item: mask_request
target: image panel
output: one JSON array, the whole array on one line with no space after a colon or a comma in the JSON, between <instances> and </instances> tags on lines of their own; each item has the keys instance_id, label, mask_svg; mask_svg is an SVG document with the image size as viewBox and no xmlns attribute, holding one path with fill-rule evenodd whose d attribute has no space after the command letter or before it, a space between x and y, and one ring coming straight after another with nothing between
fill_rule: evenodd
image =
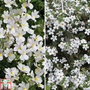
<instances>
[{"instance_id":1,"label":"image panel","mask_svg":"<svg viewBox=\"0 0 90 90\"><path fill-rule=\"evenodd\" d=\"M44 0L0 0L0 90L44 90L44 68L43 64L44 58L44 42L43 44L44 38Z\"/></svg>"},{"instance_id":2,"label":"image panel","mask_svg":"<svg viewBox=\"0 0 90 90\"><path fill-rule=\"evenodd\" d=\"M88 0L46 0L45 3L45 20L46 36L45 34L46 42L46 51L45 64L46 86L46 90L90 90L90 1Z\"/></svg>"}]
</instances>

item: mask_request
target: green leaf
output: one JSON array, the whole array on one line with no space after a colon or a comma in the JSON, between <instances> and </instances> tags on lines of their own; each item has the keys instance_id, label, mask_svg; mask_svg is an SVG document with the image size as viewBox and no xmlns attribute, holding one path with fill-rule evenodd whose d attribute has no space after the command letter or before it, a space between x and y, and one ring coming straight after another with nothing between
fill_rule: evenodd
<instances>
[{"instance_id":1,"label":"green leaf","mask_svg":"<svg viewBox=\"0 0 90 90\"><path fill-rule=\"evenodd\" d=\"M21 0L18 1L21 2Z\"/></svg>"},{"instance_id":2,"label":"green leaf","mask_svg":"<svg viewBox=\"0 0 90 90\"><path fill-rule=\"evenodd\" d=\"M80 69L82 70L82 74L83 72L84 74L85 68Z\"/></svg>"},{"instance_id":3,"label":"green leaf","mask_svg":"<svg viewBox=\"0 0 90 90\"><path fill-rule=\"evenodd\" d=\"M36 2L38 0L33 0L30 2Z\"/></svg>"},{"instance_id":4,"label":"green leaf","mask_svg":"<svg viewBox=\"0 0 90 90\"><path fill-rule=\"evenodd\" d=\"M46 86L46 90L50 90L49 86L47 84Z\"/></svg>"}]
</instances>

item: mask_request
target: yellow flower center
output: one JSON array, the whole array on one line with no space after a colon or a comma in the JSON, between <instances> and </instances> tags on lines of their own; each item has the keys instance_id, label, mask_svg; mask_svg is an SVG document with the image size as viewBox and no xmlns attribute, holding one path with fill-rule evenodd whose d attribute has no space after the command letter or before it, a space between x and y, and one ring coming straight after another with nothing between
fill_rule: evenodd
<instances>
[{"instance_id":1,"label":"yellow flower center","mask_svg":"<svg viewBox=\"0 0 90 90\"><path fill-rule=\"evenodd\" d=\"M10 2L7 3L10 4Z\"/></svg>"},{"instance_id":2,"label":"yellow flower center","mask_svg":"<svg viewBox=\"0 0 90 90\"><path fill-rule=\"evenodd\" d=\"M40 68L36 68L36 71L40 70L38 69Z\"/></svg>"},{"instance_id":3,"label":"yellow flower center","mask_svg":"<svg viewBox=\"0 0 90 90\"><path fill-rule=\"evenodd\" d=\"M17 76L15 76L15 79L17 79Z\"/></svg>"},{"instance_id":4,"label":"yellow flower center","mask_svg":"<svg viewBox=\"0 0 90 90\"><path fill-rule=\"evenodd\" d=\"M29 5L31 4L30 2Z\"/></svg>"},{"instance_id":5,"label":"yellow flower center","mask_svg":"<svg viewBox=\"0 0 90 90\"><path fill-rule=\"evenodd\" d=\"M15 28L13 27L12 25L11 29Z\"/></svg>"},{"instance_id":6,"label":"yellow flower center","mask_svg":"<svg viewBox=\"0 0 90 90\"><path fill-rule=\"evenodd\" d=\"M6 16L5 18L7 19L9 17Z\"/></svg>"},{"instance_id":7,"label":"yellow flower center","mask_svg":"<svg viewBox=\"0 0 90 90\"><path fill-rule=\"evenodd\" d=\"M7 38L7 41L9 41L9 38Z\"/></svg>"},{"instance_id":8,"label":"yellow flower center","mask_svg":"<svg viewBox=\"0 0 90 90\"><path fill-rule=\"evenodd\" d=\"M8 17L11 18L11 16Z\"/></svg>"},{"instance_id":9,"label":"yellow flower center","mask_svg":"<svg viewBox=\"0 0 90 90\"><path fill-rule=\"evenodd\" d=\"M29 30L31 30L30 28Z\"/></svg>"},{"instance_id":10,"label":"yellow flower center","mask_svg":"<svg viewBox=\"0 0 90 90\"><path fill-rule=\"evenodd\" d=\"M11 71L11 74L13 74L13 71Z\"/></svg>"},{"instance_id":11,"label":"yellow flower center","mask_svg":"<svg viewBox=\"0 0 90 90\"><path fill-rule=\"evenodd\" d=\"M21 37L21 34L19 32L18 36Z\"/></svg>"},{"instance_id":12,"label":"yellow flower center","mask_svg":"<svg viewBox=\"0 0 90 90\"><path fill-rule=\"evenodd\" d=\"M1 56L3 54L1 53L0 53Z\"/></svg>"},{"instance_id":13,"label":"yellow flower center","mask_svg":"<svg viewBox=\"0 0 90 90\"><path fill-rule=\"evenodd\" d=\"M35 14L34 17L36 17Z\"/></svg>"},{"instance_id":14,"label":"yellow flower center","mask_svg":"<svg viewBox=\"0 0 90 90\"><path fill-rule=\"evenodd\" d=\"M26 54L24 51L23 54Z\"/></svg>"},{"instance_id":15,"label":"yellow flower center","mask_svg":"<svg viewBox=\"0 0 90 90\"><path fill-rule=\"evenodd\" d=\"M0 34L2 34L1 31Z\"/></svg>"},{"instance_id":16,"label":"yellow flower center","mask_svg":"<svg viewBox=\"0 0 90 90\"><path fill-rule=\"evenodd\" d=\"M39 37L36 37L36 41L38 38Z\"/></svg>"},{"instance_id":17,"label":"yellow flower center","mask_svg":"<svg viewBox=\"0 0 90 90\"><path fill-rule=\"evenodd\" d=\"M31 45L34 47L34 44Z\"/></svg>"},{"instance_id":18,"label":"yellow flower center","mask_svg":"<svg viewBox=\"0 0 90 90\"><path fill-rule=\"evenodd\" d=\"M19 49L19 47L16 48Z\"/></svg>"},{"instance_id":19,"label":"yellow flower center","mask_svg":"<svg viewBox=\"0 0 90 90\"><path fill-rule=\"evenodd\" d=\"M25 26L25 24L22 24L22 26Z\"/></svg>"},{"instance_id":20,"label":"yellow flower center","mask_svg":"<svg viewBox=\"0 0 90 90\"><path fill-rule=\"evenodd\" d=\"M23 88L23 90L26 90L26 88Z\"/></svg>"},{"instance_id":21,"label":"yellow flower center","mask_svg":"<svg viewBox=\"0 0 90 90\"><path fill-rule=\"evenodd\" d=\"M23 70L25 70L24 66L22 69Z\"/></svg>"},{"instance_id":22,"label":"yellow flower center","mask_svg":"<svg viewBox=\"0 0 90 90\"><path fill-rule=\"evenodd\" d=\"M39 47L39 49L42 49L42 47Z\"/></svg>"},{"instance_id":23,"label":"yellow flower center","mask_svg":"<svg viewBox=\"0 0 90 90\"><path fill-rule=\"evenodd\" d=\"M37 26L36 24L35 26Z\"/></svg>"},{"instance_id":24,"label":"yellow flower center","mask_svg":"<svg viewBox=\"0 0 90 90\"><path fill-rule=\"evenodd\" d=\"M28 13L25 14L28 15Z\"/></svg>"},{"instance_id":25,"label":"yellow flower center","mask_svg":"<svg viewBox=\"0 0 90 90\"><path fill-rule=\"evenodd\" d=\"M37 54L37 57L41 55Z\"/></svg>"},{"instance_id":26,"label":"yellow flower center","mask_svg":"<svg viewBox=\"0 0 90 90\"><path fill-rule=\"evenodd\" d=\"M14 15L16 13L13 13L13 17Z\"/></svg>"},{"instance_id":27,"label":"yellow flower center","mask_svg":"<svg viewBox=\"0 0 90 90\"><path fill-rule=\"evenodd\" d=\"M24 8L26 5L23 5Z\"/></svg>"},{"instance_id":28,"label":"yellow flower center","mask_svg":"<svg viewBox=\"0 0 90 90\"><path fill-rule=\"evenodd\" d=\"M11 53L8 53L9 56L11 56Z\"/></svg>"},{"instance_id":29,"label":"yellow flower center","mask_svg":"<svg viewBox=\"0 0 90 90\"><path fill-rule=\"evenodd\" d=\"M38 80L37 76L35 79L36 80Z\"/></svg>"},{"instance_id":30,"label":"yellow flower center","mask_svg":"<svg viewBox=\"0 0 90 90\"><path fill-rule=\"evenodd\" d=\"M41 83L38 84L41 85Z\"/></svg>"}]
</instances>

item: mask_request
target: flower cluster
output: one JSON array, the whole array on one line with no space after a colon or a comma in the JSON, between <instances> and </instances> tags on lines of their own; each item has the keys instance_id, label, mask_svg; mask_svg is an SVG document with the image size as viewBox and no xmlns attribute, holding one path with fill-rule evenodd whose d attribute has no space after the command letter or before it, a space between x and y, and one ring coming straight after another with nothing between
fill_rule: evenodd
<instances>
[{"instance_id":1,"label":"flower cluster","mask_svg":"<svg viewBox=\"0 0 90 90\"><path fill-rule=\"evenodd\" d=\"M3 12L2 17L3 20L0 21L0 56L0 62L2 62L4 58L9 63L13 63L11 62L15 61L17 62L15 66L13 67L11 67L5 68L4 72L5 74L5 78L11 78L13 82L12 90L29 90L31 87L32 86L36 84L39 87L44 88L42 77L44 76L42 76L44 72L43 67L40 66L39 63L42 63L44 55L43 38L42 36L38 35L35 34L34 29L37 29L37 26L39 29L40 25L38 24L36 25L33 23L31 26L30 22L36 22L38 23L37 20L40 16L38 11L35 9L34 10L34 6L31 2L31 0L28 0L23 3L21 3L21 7L19 6L18 8L18 4L16 4L15 0L4 0L5 6L8 9ZM27 11L29 10L27 9L31 10L31 13ZM32 69L32 65L33 63L33 67L36 69ZM3 27L3 24L5 24L5 27Z\"/></svg>"},{"instance_id":2,"label":"flower cluster","mask_svg":"<svg viewBox=\"0 0 90 90\"><path fill-rule=\"evenodd\" d=\"M90 88L90 83L89 85L90 79L90 66L89 68L90 60L90 38L90 5L87 3L90 3L88 0L57 0L49 1L51 0L46 0L45 3L45 13L46 19L45 17L46 33L46 55L44 63L46 72L45 72L47 80L46 82L47 84L47 88L48 86L54 90L89 90ZM54 48L57 50L53 51L53 49Z\"/></svg>"}]
</instances>

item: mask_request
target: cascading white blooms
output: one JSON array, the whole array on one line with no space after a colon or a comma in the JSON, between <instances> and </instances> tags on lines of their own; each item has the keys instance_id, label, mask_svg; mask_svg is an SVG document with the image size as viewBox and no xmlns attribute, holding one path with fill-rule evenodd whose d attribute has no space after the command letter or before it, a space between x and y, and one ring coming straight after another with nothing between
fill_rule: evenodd
<instances>
[{"instance_id":1,"label":"cascading white blooms","mask_svg":"<svg viewBox=\"0 0 90 90\"><path fill-rule=\"evenodd\" d=\"M40 17L39 15L39 11L33 9L34 5L31 2L31 0L29 0L26 2L22 4L20 9L13 9L12 5L18 7L18 6L15 1L16 0L4 0L5 4L5 7L9 8L9 10L5 11L4 12L2 15L3 20L1 21L0 22L0 44L1 42L0 51L0 61L2 61L4 56L5 57L6 57L8 62L10 63L17 58L18 55L20 57L18 58L20 61L18 63L17 67L7 68L5 68L5 78L11 78L13 82L12 81L13 85L12 90L28 90L30 86L35 85L33 84L38 84L39 87L44 88L43 83L42 85L42 80L41 76L42 76L44 72L43 72L44 70L40 68L37 64L39 61L43 59L44 52L43 41L43 37L39 36L41 35L36 35L34 32L34 28L40 27L40 25L31 25L31 27L30 27L28 22L27 21L31 20L30 19L34 21L34 22L38 22L37 21L36 19ZM27 62L32 55L34 56L36 65L34 66L38 68L35 69L35 74L30 68L29 63L26 64L28 65L23 64L27 59ZM20 72L23 72L26 77L28 76L29 78L27 82L28 83L23 82L18 85L16 85L14 81L16 80L18 81L20 77ZM27 13L27 11L26 7L27 7L31 10L34 10L32 11L31 15ZM25 33L29 33L30 35L27 39L27 41L26 42L26 38L23 36L27 34ZM3 22L4 24L5 22L6 26L5 29L1 26ZM43 73L38 73L38 72L42 72ZM13 46L12 48L10 47Z\"/></svg>"}]
</instances>

